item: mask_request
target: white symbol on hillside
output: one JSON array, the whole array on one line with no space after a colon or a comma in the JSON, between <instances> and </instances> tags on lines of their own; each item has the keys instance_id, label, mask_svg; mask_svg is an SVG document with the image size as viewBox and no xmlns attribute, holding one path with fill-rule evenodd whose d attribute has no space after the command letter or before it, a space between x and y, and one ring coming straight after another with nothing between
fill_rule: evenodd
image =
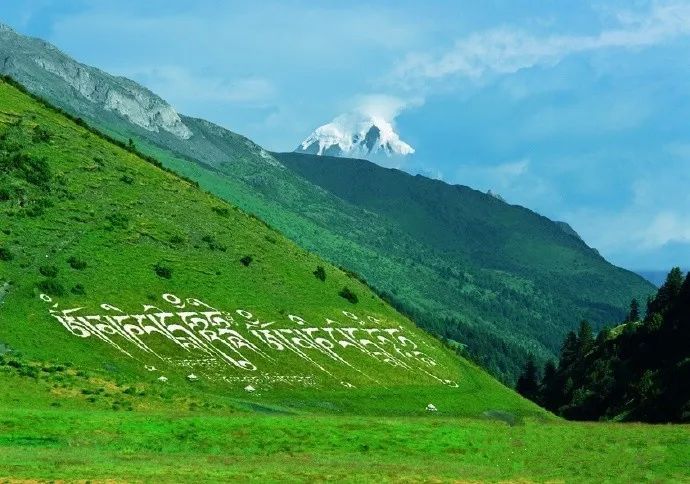
<instances>
[{"instance_id":1,"label":"white symbol on hillside","mask_svg":"<svg viewBox=\"0 0 690 484\"><path fill-rule=\"evenodd\" d=\"M268 321L243 308L231 312L221 311L198 299L192 298L183 299L173 294L162 294L163 308L153 304L143 304L140 312L131 313L108 303L100 304L101 314L88 314L83 307L59 309L57 302L51 305L49 312L69 333L80 338L95 338L128 356L142 361L152 357L171 365L195 371L187 376L188 381L198 381L197 373L213 380L229 378L232 372L263 375L261 383L270 381L288 384L313 385L313 375L284 375L280 373L266 373L267 369L299 367L288 362L298 358L328 377L333 377L337 366L347 367L357 379L378 382L364 371L375 371L376 365L384 365L405 372L411 372L449 386L458 384L432 373L441 370L435 360L427 355L420 346L407 336L403 326L389 327L382 319L371 316L359 316L349 311L342 311L340 319L325 318L324 323L316 325L301 316L290 314L284 322ZM354 362L361 362L363 357L371 361L361 369ZM158 371L149 359L145 366L148 371ZM52 297L43 294L39 297L46 303L53 303ZM342 381L343 387L354 388L351 383ZM249 383L247 375L237 380Z\"/></svg>"}]
</instances>

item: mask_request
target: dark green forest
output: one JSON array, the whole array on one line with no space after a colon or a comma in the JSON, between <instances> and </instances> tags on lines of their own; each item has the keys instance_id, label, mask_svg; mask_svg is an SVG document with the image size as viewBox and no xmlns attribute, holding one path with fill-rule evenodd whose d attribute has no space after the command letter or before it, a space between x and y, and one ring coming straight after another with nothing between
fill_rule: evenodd
<instances>
[{"instance_id":1,"label":"dark green forest","mask_svg":"<svg viewBox=\"0 0 690 484\"><path fill-rule=\"evenodd\" d=\"M615 327L603 329L595 336L589 323L583 320L577 332L569 332L562 344L558 362L547 362L541 374L533 358L528 359L516 387L521 394L563 417L576 420L614 420L656 422L690 422L690 272L685 277L679 268L673 268L656 295L647 301L646 314L642 318L639 301L632 300L627 320Z\"/></svg>"}]
</instances>

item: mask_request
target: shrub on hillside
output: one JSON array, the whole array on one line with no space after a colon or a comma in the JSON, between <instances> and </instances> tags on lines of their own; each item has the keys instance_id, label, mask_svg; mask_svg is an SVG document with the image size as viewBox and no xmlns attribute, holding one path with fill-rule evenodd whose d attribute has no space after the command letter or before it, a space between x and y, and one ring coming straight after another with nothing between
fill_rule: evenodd
<instances>
[{"instance_id":1,"label":"shrub on hillside","mask_svg":"<svg viewBox=\"0 0 690 484\"><path fill-rule=\"evenodd\" d=\"M246 255L240 259L240 261L245 267L249 266L252 262L253 261L253 257L250 255Z\"/></svg>"},{"instance_id":2,"label":"shrub on hillside","mask_svg":"<svg viewBox=\"0 0 690 484\"><path fill-rule=\"evenodd\" d=\"M316 278L322 281L325 281L326 277L326 273L324 267L322 266L317 266L316 270L313 273Z\"/></svg>"},{"instance_id":3,"label":"shrub on hillside","mask_svg":"<svg viewBox=\"0 0 690 484\"><path fill-rule=\"evenodd\" d=\"M358 298L356 294L353 292L346 286L347 287L344 287L340 290L339 295L350 302L350 303L355 304L358 302Z\"/></svg>"},{"instance_id":4,"label":"shrub on hillside","mask_svg":"<svg viewBox=\"0 0 690 484\"><path fill-rule=\"evenodd\" d=\"M33 185L41 187L47 187L51 180L52 176L49 165L45 158L35 158L19 152L12 152L0 156L0 172L5 172L14 173L20 178Z\"/></svg>"},{"instance_id":5,"label":"shrub on hillside","mask_svg":"<svg viewBox=\"0 0 690 484\"><path fill-rule=\"evenodd\" d=\"M61 283L53 278L40 281L37 286L39 290L48 295L53 296L62 296L65 294L65 290Z\"/></svg>"},{"instance_id":6,"label":"shrub on hillside","mask_svg":"<svg viewBox=\"0 0 690 484\"><path fill-rule=\"evenodd\" d=\"M216 250L224 252L228 249L223 245L216 240L213 236L209 235L204 235L206 236L202 237L202 241L207 243L210 250L214 251Z\"/></svg>"},{"instance_id":7,"label":"shrub on hillside","mask_svg":"<svg viewBox=\"0 0 690 484\"><path fill-rule=\"evenodd\" d=\"M10 250L4 247L0 247L0 260L5 261L9 261L13 260L14 256Z\"/></svg>"},{"instance_id":8,"label":"shrub on hillside","mask_svg":"<svg viewBox=\"0 0 690 484\"><path fill-rule=\"evenodd\" d=\"M87 262L75 256L71 256L67 261L70 266L74 269L77 270L81 270L85 269L87 266Z\"/></svg>"},{"instance_id":9,"label":"shrub on hillside","mask_svg":"<svg viewBox=\"0 0 690 484\"><path fill-rule=\"evenodd\" d=\"M229 209L226 207L217 206L213 206L212 209L215 213L221 216L226 217L229 215Z\"/></svg>"},{"instance_id":10,"label":"shrub on hillside","mask_svg":"<svg viewBox=\"0 0 690 484\"><path fill-rule=\"evenodd\" d=\"M184 237L180 235L176 234L174 234L170 237L169 242L175 245L180 245L184 243L185 241Z\"/></svg>"},{"instance_id":11,"label":"shrub on hillside","mask_svg":"<svg viewBox=\"0 0 690 484\"><path fill-rule=\"evenodd\" d=\"M110 228L127 228L129 223L129 217L122 213L116 212L108 215L106 218L110 223Z\"/></svg>"},{"instance_id":12,"label":"shrub on hillside","mask_svg":"<svg viewBox=\"0 0 690 484\"><path fill-rule=\"evenodd\" d=\"M38 125L33 128L32 141L35 143L42 143L49 142L51 138L51 133L47 130L39 125Z\"/></svg>"},{"instance_id":13,"label":"shrub on hillside","mask_svg":"<svg viewBox=\"0 0 690 484\"><path fill-rule=\"evenodd\" d=\"M159 262L154 265L154 271L156 275L162 278L169 279L171 279L172 275L172 269L168 267L163 265L163 264Z\"/></svg>"},{"instance_id":14,"label":"shrub on hillside","mask_svg":"<svg viewBox=\"0 0 690 484\"><path fill-rule=\"evenodd\" d=\"M5 187L1 187L3 188L0 188L0 202L3 201L9 201L12 197L12 193L9 188Z\"/></svg>"},{"instance_id":15,"label":"shrub on hillside","mask_svg":"<svg viewBox=\"0 0 690 484\"><path fill-rule=\"evenodd\" d=\"M71 292L76 295L85 295L85 289L83 285L81 284L76 284L73 288L72 286Z\"/></svg>"},{"instance_id":16,"label":"shrub on hillside","mask_svg":"<svg viewBox=\"0 0 690 484\"><path fill-rule=\"evenodd\" d=\"M54 266L50 265L45 265L47 266L41 266L39 269L39 273L44 276L48 278L53 278L57 277L58 273L58 268Z\"/></svg>"}]
</instances>

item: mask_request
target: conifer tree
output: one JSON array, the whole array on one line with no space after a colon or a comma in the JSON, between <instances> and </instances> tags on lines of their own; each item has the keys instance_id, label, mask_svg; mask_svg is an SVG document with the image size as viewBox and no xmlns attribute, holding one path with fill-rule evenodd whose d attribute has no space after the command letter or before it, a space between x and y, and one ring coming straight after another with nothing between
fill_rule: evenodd
<instances>
[{"instance_id":1,"label":"conifer tree","mask_svg":"<svg viewBox=\"0 0 690 484\"><path fill-rule=\"evenodd\" d=\"M662 315L666 313L674 299L678 296L684 281L682 272L679 267L674 267L669 273L664 284L660 288L655 298L651 300L648 309L647 317L651 318L654 313L661 313Z\"/></svg>"},{"instance_id":2,"label":"conifer tree","mask_svg":"<svg viewBox=\"0 0 690 484\"><path fill-rule=\"evenodd\" d=\"M539 391L538 399L539 403L547 409L555 412L560 405L560 388L556 365L552 360L546 362L544 367L543 376Z\"/></svg>"},{"instance_id":3,"label":"conifer tree","mask_svg":"<svg viewBox=\"0 0 690 484\"><path fill-rule=\"evenodd\" d=\"M516 389L522 396L531 400L535 401L537 400L538 388L539 384L538 379L538 371L534 360L534 356L530 353L528 356L523 372L518 379Z\"/></svg>"},{"instance_id":4,"label":"conifer tree","mask_svg":"<svg viewBox=\"0 0 690 484\"><path fill-rule=\"evenodd\" d=\"M627 322L636 322L640 320L640 312L639 303L637 299L632 299L630 306L630 310L627 318Z\"/></svg>"},{"instance_id":5,"label":"conifer tree","mask_svg":"<svg viewBox=\"0 0 690 484\"><path fill-rule=\"evenodd\" d=\"M578 344L577 335L572 330L567 335L561 347L559 362L559 370L561 371L565 370L576 361L578 353Z\"/></svg>"},{"instance_id":6,"label":"conifer tree","mask_svg":"<svg viewBox=\"0 0 690 484\"><path fill-rule=\"evenodd\" d=\"M594 342L594 338L592 328L589 322L585 320L581 321L578 333L577 342L578 352L580 356L584 356L591 349Z\"/></svg>"}]
</instances>

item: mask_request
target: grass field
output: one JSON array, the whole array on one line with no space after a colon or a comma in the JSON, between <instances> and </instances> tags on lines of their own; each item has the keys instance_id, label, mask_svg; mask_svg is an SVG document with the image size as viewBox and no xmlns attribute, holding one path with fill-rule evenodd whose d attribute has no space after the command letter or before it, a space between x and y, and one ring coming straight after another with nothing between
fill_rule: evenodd
<instances>
[{"instance_id":1,"label":"grass field","mask_svg":"<svg viewBox=\"0 0 690 484\"><path fill-rule=\"evenodd\" d=\"M0 400L0 480L58 480L192 482L234 479L264 481L322 480L381 481L655 482L687 482L690 478L690 426L656 426L636 424L572 423L549 418L527 417L508 422L499 415L478 418L446 416L441 403L439 413L402 416L360 415L325 404L319 409L295 409L295 396L273 398L255 395L241 399L218 397L215 407L190 410L171 400L167 406L151 402L152 396L141 397L133 410L114 411L79 396L67 396L45 391L41 383L0 371L0 381L5 389ZM375 397L375 393L357 395L352 407L366 408Z\"/></svg>"}]
</instances>

